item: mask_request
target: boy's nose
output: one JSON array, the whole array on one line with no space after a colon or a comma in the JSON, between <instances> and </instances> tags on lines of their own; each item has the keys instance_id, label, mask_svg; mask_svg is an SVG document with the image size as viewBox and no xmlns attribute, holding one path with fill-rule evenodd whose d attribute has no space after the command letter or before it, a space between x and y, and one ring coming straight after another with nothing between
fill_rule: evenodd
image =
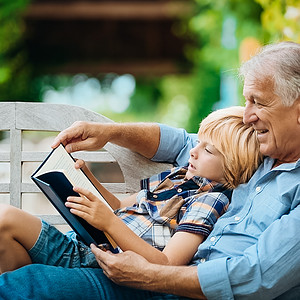
<instances>
[{"instance_id":1,"label":"boy's nose","mask_svg":"<svg viewBox=\"0 0 300 300\"><path fill-rule=\"evenodd\" d=\"M198 145L191 149L190 152L190 156L194 158L195 160L197 157L197 148L199 145L198 143Z\"/></svg>"}]
</instances>

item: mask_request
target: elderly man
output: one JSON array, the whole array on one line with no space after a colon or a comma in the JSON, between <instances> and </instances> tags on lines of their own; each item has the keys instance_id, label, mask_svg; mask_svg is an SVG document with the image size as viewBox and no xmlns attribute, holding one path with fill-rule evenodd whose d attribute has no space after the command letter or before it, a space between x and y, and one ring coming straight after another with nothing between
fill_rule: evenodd
<instances>
[{"instance_id":1,"label":"elderly man","mask_svg":"<svg viewBox=\"0 0 300 300\"><path fill-rule=\"evenodd\" d=\"M296 299L300 297L300 238L298 232L300 224L300 99L300 44L285 42L265 47L262 52L244 64L241 69L244 80L244 94L246 101L244 122L251 124L256 131L261 153L265 156L264 161L248 183L239 186L233 193L231 203L228 210L217 222L210 236L198 248L197 255L201 263L196 266L166 266L151 264L133 252L114 254L92 247L94 253L101 268L89 269L75 269L38 265L30 265L0 276L0 299L7 299L167 299L182 299L186 297L205 299L273 299L277 297L284 299ZM194 135L188 135L185 131L155 124L99 124L78 122L58 135L52 147L63 141L69 152L80 150L93 150L101 147L108 141L127 147L147 157L157 161L168 161L180 165L187 164L187 159L194 142Z\"/></svg>"}]
</instances>

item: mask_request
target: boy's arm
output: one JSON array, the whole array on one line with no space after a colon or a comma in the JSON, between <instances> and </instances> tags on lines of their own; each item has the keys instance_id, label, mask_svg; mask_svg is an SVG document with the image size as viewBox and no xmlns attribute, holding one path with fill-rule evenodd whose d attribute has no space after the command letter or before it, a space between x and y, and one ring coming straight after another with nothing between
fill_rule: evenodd
<instances>
[{"instance_id":1,"label":"boy's arm","mask_svg":"<svg viewBox=\"0 0 300 300\"><path fill-rule=\"evenodd\" d=\"M168 265L167 264L179 265L187 264L192 258L197 249L198 245L202 242L204 236L183 232L178 232L172 237L164 251L162 252L153 247L138 236L119 218L110 211L108 209L99 199L90 192L84 189L76 187L74 190L85 197L69 197L66 206L70 208L72 213L84 219L93 226L109 234L113 240L117 243L120 248L124 251L130 250L141 255L149 261L149 262Z\"/></svg>"},{"instance_id":2,"label":"boy's arm","mask_svg":"<svg viewBox=\"0 0 300 300\"><path fill-rule=\"evenodd\" d=\"M122 207L129 206L133 205L135 203L136 195L136 194L127 197L123 200L121 201L103 186L94 175L86 165L84 161L80 159L78 159L75 163L75 167L76 169L80 169L80 167L89 179L94 185L100 193L112 208L114 210L115 210Z\"/></svg>"},{"instance_id":3,"label":"boy's arm","mask_svg":"<svg viewBox=\"0 0 300 300\"><path fill-rule=\"evenodd\" d=\"M167 256L169 265L185 265L189 264L196 252L199 246L204 240L204 236L200 234L196 234L185 232L176 232L167 244L162 253Z\"/></svg>"},{"instance_id":4,"label":"boy's arm","mask_svg":"<svg viewBox=\"0 0 300 300\"><path fill-rule=\"evenodd\" d=\"M162 252L146 242L140 237L135 234L120 218L116 217L111 223L107 223L103 230L108 233L123 251L130 250L141 255L150 262L152 263L168 265L185 265L189 263L196 252L199 245L203 240L203 236L201 235L182 232L175 233Z\"/></svg>"}]
</instances>

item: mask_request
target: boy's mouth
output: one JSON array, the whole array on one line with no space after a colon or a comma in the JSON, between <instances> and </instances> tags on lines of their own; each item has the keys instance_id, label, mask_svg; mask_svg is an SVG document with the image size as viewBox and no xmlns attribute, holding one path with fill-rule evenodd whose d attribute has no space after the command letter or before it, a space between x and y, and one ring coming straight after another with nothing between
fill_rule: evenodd
<instances>
[{"instance_id":1,"label":"boy's mouth","mask_svg":"<svg viewBox=\"0 0 300 300\"><path fill-rule=\"evenodd\" d=\"M195 167L189 162L188 170L189 169L195 170Z\"/></svg>"}]
</instances>

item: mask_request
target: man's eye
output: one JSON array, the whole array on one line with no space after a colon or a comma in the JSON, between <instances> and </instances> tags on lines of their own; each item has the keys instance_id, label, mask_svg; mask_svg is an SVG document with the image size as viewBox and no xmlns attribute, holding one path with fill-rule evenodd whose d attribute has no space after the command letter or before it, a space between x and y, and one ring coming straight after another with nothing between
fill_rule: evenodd
<instances>
[{"instance_id":1,"label":"man's eye","mask_svg":"<svg viewBox=\"0 0 300 300\"><path fill-rule=\"evenodd\" d=\"M254 99L253 102L256 106L262 106L264 105L260 102Z\"/></svg>"}]
</instances>

